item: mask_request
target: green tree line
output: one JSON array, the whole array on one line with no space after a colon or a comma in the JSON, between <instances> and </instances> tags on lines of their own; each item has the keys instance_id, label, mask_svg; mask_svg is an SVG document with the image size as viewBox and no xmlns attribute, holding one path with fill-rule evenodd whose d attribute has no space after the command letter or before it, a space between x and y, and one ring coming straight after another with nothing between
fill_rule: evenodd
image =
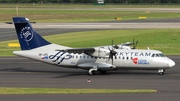
<instances>
[{"instance_id":1,"label":"green tree line","mask_svg":"<svg viewBox=\"0 0 180 101\"><path fill-rule=\"evenodd\" d=\"M97 0L0 0L0 3L93 3L97 2ZM180 0L104 0L105 3L118 3L127 4L131 4L135 3L133 4L139 4L137 3L142 4L163 4L167 3L169 4L174 3L172 4L180 3Z\"/></svg>"}]
</instances>

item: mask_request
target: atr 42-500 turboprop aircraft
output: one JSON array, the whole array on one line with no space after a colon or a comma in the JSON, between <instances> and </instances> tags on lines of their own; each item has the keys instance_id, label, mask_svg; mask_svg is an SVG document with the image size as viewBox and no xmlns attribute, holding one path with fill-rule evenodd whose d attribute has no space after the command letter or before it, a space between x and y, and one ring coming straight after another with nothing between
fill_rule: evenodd
<instances>
[{"instance_id":1,"label":"atr 42-500 turboprop aircraft","mask_svg":"<svg viewBox=\"0 0 180 101\"><path fill-rule=\"evenodd\" d=\"M43 62L50 64L55 65L62 67L73 68L78 68L82 69L87 70L89 75L91 75L95 73L93 72L99 71L102 73L106 73L107 71L118 70L118 69L123 70L157 70L159 74L163 75L165 71L165 69L169 69L175 65L175 62L167 57L161 52L156 50L140 50L132 48L131 49L129 45L133 43L128 43L120 44L118 47L114 48L110 46L86 48L72 48L60 45L53 44L47 41L43 38L36 32L33 29L28 19L23 17L13 17L13 20L19 41L21 47L21 51L14 51L13 54L24 57Z\"/></svg>"}]
</instances>

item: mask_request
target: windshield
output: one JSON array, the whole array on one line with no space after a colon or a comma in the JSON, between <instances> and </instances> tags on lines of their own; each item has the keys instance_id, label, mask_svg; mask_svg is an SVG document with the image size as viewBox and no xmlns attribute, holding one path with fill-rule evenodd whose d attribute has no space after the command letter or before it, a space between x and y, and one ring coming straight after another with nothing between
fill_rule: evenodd
<instances>
[{"instance_id":1,"label":"windshield","mask_svg":"<svg viewBox=\"0 0 180 101\"><path fill-rule=\"evenodd\" d=\"M165 57L165 55L161 53L154 53L154 55L153 53L151 57Z\"/></svg>"}]
</instances>

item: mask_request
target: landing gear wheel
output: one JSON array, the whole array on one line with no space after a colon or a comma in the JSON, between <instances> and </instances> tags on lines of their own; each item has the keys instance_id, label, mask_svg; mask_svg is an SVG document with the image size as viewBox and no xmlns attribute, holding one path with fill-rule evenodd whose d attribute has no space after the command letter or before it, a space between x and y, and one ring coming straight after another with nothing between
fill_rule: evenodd
<instances>
[{"instance_id":1,"label":"landing gear wheel","mask_svg":"<svg viewBox=\"0 0 180 101\"><path fill-rule=\"evenodd\" d=\"M90 73L88 70L88 75L94 75L95 73L95 71L91 71Z\"/></svg>"},{"instance_id":2,"label":"landing gear wheel","mask_svg":"<svg viewBox=\"0 0 180 101\"><path fill-rule=\"evenodd\" d=\"M159 69L158 72L160 75L164 75L165 70L163 69Z\"/></svg>"},{"instance_id":3,"label":"landing gear wheel","mask_svg":"<svg viewBox=\"0 0 180 101\"><path fill-rule=\"evenodd\" d=\"M93 68L89 69L88 74L91 75L96 74L94 73L98 70L97 65L94 65Z\"/></svg>"},{"instance_id":4,"label":"landing gear wheel","mask_svg":"<svg viewBox=\"0 0 180 101\"><path fill-rule=\"evenodd\" d=\"M158 74L163 75L164 75L164 72L161 72Z\"/></svg>"}]
</instances>

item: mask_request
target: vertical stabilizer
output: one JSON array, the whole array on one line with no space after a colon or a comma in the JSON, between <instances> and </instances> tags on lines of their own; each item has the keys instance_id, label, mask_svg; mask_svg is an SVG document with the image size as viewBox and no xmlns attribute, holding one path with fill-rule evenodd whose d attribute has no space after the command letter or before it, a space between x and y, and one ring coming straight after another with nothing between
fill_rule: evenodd
<instances>
[{"instance_id":1,"label":"vertical stabilizer","mask_svg":"<svg viewBox=\"0 0 180 101\"><path fill-rule=\"evenodd\" d=\"M22 17L13 17L13 21L16 31L19 41L21 48L21 50L29 50L43 46L50 44L52 44L47 41L36 32L33 29L29 21L29 19Z\"/></svg>"}]
</instances>

